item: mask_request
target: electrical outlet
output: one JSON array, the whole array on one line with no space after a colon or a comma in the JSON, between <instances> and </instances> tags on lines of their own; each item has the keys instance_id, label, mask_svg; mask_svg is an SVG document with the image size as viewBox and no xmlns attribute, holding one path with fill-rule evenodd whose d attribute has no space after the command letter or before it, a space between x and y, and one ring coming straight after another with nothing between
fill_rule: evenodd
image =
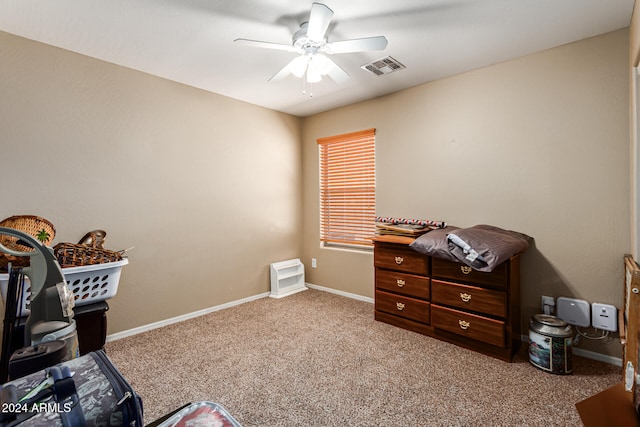
<instances>
[{"instance_id":1,"label":"electrical outlet","mask_svg":"<svg viewBox=\"0 0 640 427\"><path fill-rule=\"evenodd\" d=\"M317 266L317 262L316 258L312 258L311 261L311 266L312 268L316 268Z\"/></svg>"},{"instance_id":2,"label":"electrical outlet","mask_svg":"<svg viewBox=\"0 0 640 427\"><path fill-rule=\"evenodd\" d=\"M608 331L615 332L617 331L617 309L612 305L605 304L599 303L592 303L592 326L595 328Z\"/></svg>"},{"instance_id":3,"label":"electrical outlet","mask_svg":"<svg viewBox=\"0 0 640 427\"><path fill-rule=\"evenodd\" d=\"M555 305L555 301L553 297L549 296L542 296L541 299L541 309L543 313L548 314L553 314Z\"/></svg>"}]
</instances>

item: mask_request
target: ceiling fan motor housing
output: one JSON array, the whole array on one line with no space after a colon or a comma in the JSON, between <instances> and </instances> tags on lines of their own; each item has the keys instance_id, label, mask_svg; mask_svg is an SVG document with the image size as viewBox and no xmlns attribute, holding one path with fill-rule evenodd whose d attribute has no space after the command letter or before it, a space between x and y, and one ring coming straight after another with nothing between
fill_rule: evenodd
<instances>
[{"instance_id":1,"label":"ceiling fan motor housing","mask_svg":"<svg viewBox=\"0 0 640 427\"><path fill-rule=\"evenodd\" d=\"M314 55L322 50L323 46L326 44L327 40L325 37L322 41L314 41L310 39L307 35L308 26L308 22L304 22L300 27L300 29L295 32L292 37L293 45L296 48L307 55Z\"/></svg>"}]
</instances>

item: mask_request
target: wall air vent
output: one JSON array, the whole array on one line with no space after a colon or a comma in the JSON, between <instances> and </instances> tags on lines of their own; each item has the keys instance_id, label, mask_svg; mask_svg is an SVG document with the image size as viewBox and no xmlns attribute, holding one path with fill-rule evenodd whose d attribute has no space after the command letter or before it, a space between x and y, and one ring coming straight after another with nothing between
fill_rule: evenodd
<instances>
[{"instance_id":1,"label":"wall air vent","mask_svg":"<svg viewBox=\"0 0 640 427\"><path fill-rule=\"evenodd\" d=\"M393 58L389 56L376 60L368 64L361 66L361 68L374 74L378 76L388 74L401 69L405 69L405 66Z\"/></svg>"}]
</instances>

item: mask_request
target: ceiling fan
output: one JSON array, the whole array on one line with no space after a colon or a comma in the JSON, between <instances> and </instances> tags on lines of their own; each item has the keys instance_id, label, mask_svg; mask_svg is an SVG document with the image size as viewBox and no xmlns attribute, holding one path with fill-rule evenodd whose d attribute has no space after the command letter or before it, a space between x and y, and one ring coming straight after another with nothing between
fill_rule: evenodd
<instances>
[{"instance_id":1,"label":"ceiling fan","mask_svg":"<svg viewBox=\"0 0 640 427\"><path fill-rule=\"evenodd\" d=\"M334 42L328 42L326 34L334 13L330 8L321 3L313 2L308 21L301 24L300 28L293 34L291 45L282 44L260 41L238 38L234 42L248 46L293 52L300 54L268 80L273 82L282 80L291 74L299 78L303 78L303 82L314 83L320 81L325 74L337 83L341 83L350 78L348 74L326 55L379 50L383 50L387 45L387 39L383 36L368 37Z\"/></svg>"}]
</instances>

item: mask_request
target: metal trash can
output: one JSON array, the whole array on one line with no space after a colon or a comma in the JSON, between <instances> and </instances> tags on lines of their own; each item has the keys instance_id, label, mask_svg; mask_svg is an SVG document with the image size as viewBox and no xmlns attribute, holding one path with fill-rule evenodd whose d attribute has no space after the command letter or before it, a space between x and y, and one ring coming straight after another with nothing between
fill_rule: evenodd
<instances>
[{"instance_id":1,"label":"metal trash can","mask_svg":"<svg viewBox=\"0 0 640 427\"><path fill-rule=\"evenodd\" d=\"M556 374L569 374L573 373L572 358L573 333L571 325L559 318L554 316L543 314L536 314L530 319L529 326L529 360L532 365L542 370Z\"/></svg>"}]
</instances>

